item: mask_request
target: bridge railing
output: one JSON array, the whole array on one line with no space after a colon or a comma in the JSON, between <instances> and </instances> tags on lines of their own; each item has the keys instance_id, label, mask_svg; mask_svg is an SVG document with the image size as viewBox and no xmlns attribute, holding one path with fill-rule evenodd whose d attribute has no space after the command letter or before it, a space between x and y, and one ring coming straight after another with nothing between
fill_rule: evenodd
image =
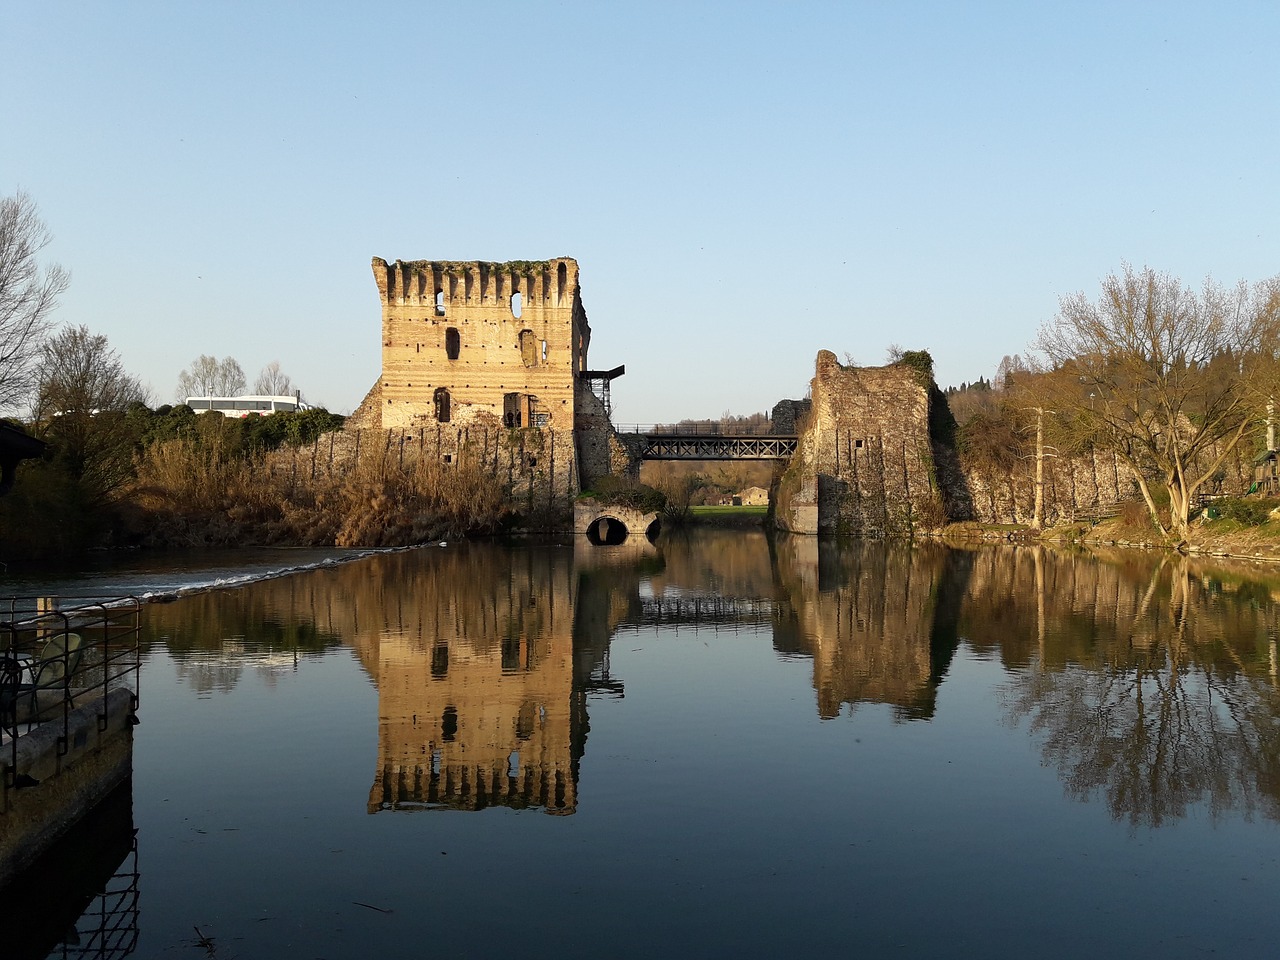
<instances>
[{"instance_id":1,"label":"bridge railing","mask_svg":"<svg viewBox=\"0 0 1280 960\"><path fill-rule=\"evenodd\" d=\"M698 422L700 423L623 423L615 424L615 429L618 433L633 434L684 436L770 436L774 435L772 422L756 424L727 424Z\"/></svg>"},{"instance_id":2,"label":"bridge railing","mask_svg":"<svg viewBox=\"0 0 1280 960\"><path fill-rule=\"evenodd\" d=\"M6 787L13 787L17 781L18 743L20 735L47 723L59 725L58 756L64 756L68 748L71 711L82 702L99 703L98 730L107 729L108 693L120 686L130 690L128 708L131 714L137 709L141 658L140 643L141 602L135 596L107 602L64 607L57 597L24 597L0 602L0 745L0 766Z\"/></svg>"}]
</instances>

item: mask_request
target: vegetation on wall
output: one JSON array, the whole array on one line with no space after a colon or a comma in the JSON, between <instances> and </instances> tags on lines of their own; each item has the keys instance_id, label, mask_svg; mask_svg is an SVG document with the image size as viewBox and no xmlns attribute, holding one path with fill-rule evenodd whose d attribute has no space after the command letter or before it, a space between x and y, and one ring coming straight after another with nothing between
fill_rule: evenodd
<instances>
[{"instance_id":1,"label":"vegetation on wall","mask_svg":"<svg viewBox=\"0 0 1280 960\"><path fill-rule=\"evenodd\" d=\"M590 496L605 504L626 507L643 513L663 512L667 505L667 496L661 491L648 485L622 477L608 476L599 479L590 491L584 491L583 496Z\"/></svg>"}]
</instances>

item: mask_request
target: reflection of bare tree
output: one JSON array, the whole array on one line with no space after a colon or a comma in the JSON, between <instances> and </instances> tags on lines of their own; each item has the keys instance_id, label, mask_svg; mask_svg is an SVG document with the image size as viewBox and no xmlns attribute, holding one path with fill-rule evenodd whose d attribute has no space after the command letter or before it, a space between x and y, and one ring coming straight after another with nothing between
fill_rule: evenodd
<instances>
[{"instance_id":1,"label":"reflection of bare tree","mask_svg":"<svg viewBox=\"0 0 1280 960\"><path fill-rule=\"evenodd\" d=\"M201 694L230 692L248 670L273 687L283 676L294 671L300 658L322 656L341 642L346 625L341 614L336 616L330 587L335 585L335 571L319 570L258 583L243 589L213 591L183 598L175 603L148 606L142 625L143 644L164 643L173 658L178 679ZM357 573L355 564L340 574L349 580Z\"/></svg>"},{"instance_id":2,"label":"reflection of bare tree","mask_svg":"<svg viewBox=\"0 0 1280 960\"><path fill-rule=\"evenodd\" d=\"M250 670L270 688L274 688L283 676L297 671L300 653L297 647L277 649L267 644L251 644L237 640L225 640L215 649L194 649L178 653L174 657L175 672L179 681L189 685L199 694L230 693L246 670Z\"/></svg>"},{"instance_id":3,"label":"reflection of bare tree","mask_svg":"<svg viewBox=\"0 0 1280 960\"><path fill-rule=\"evenodd\" d=\"M1037 593L1028 603L1046 611L1045 649L1035 668L1016 673L1008 703L1012 718L1029 720L1031 729L1042 736L1045 761L1058 769L1070 795L1081 800L1102 794L1115 818L1153 827L1184 815L1192 805L1205 803L1214 815L1233 809L1280 819L1280 701L1270 669L1275 603L1239 602L1223 591L1222 580L1186 559L1162 558L1143 569L1069 560L1093 574L1076 578L1076 594ZM1077 619L1084 614L1096 628L1091 649L1080 649ZM1114 600L1085 614L1082 594ZM1051 568L1062 560L1049 554L1038 561ZM980 619L981 610L969 610L970 619Z\"/></svg>"}]
</instances>

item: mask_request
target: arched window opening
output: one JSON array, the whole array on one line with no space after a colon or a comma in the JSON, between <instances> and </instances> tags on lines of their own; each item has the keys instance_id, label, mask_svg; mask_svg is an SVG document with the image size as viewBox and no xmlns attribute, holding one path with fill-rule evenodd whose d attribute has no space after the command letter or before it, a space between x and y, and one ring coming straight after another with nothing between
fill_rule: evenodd
<instances>
[{"instance_id":1,"label":"arched window opening","mask_svg":"<svg viewBox=\"0 0 1280 960\"><path fill-rule=\"evenodd\" d=\"M520 318L522 313L522 295L518 290L511 295L511 309L513 317Z\"/></svg>"},{"instance_id":2,"label":"arched window opening","mask_svg":"<svg viewBox=\"0 0 1280 960\"><path fill-rule=\"evenodd\" d=\"M522 362L527 367L534 367L538 365L538 343L532 330L525 329L519 333L519 344Z\"/></svg>"},{"instance_id":3,"label":"arched window opening","mask_svg":"<svg viewBox=\"0 0 1280 960\"><path fill-rule=\"evenodd\" d=\"M557 304L563 303L566 294L567 278L567 268L565 263L561 262L557 268Z\"/></svg>"},{"instance_id":4,"label":"arched window opening","mask_svg":"<svg viewBox=\"0 0 1280 960\"><path fill-rule=\"evenodd\" d=\"M442 387L435 390L433 399L434 403L435 414L437 421L442 423L449 422L451 417L451 400L449 392L446 388Z\"/></svg>"},{"instance_id":5,"label":"arched window opening","mask_svg":"<svg viewBox=\"0 0 1280 960\"><path fill-rule=\"evenodd\" d=\"M435 295L435 316L440 317L445 316L445 311L444 292L442 288L437 288Z\"/></svg>"},{"instance_id":6,"label":"arched window opening","mask_svg":"<svg viewBox=\"0 0 1280 960\"><path fill-rule=\"evenodd\" d=\"M446 329L445 344L447 358L450 360L457 360L460 353L460 333L456 327L450 327Z\"/></svg>"}]
</instances>

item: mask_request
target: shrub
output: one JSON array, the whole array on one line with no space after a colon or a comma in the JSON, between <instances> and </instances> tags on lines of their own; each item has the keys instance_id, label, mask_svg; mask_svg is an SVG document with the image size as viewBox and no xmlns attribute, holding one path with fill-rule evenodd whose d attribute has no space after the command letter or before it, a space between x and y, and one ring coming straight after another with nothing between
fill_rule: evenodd
<instances>
[{"instance_id":1,"label":"shrub","mask_svg":"<svg viewBox=\"0 0 1280 960\"><path fill-rule=\"evenodd\" d=\"M1213 501L1210 508L1210 517L1214 514L1224 519L1233 520L1245 526L1258 526L1270 520L1270 514L1280 503L1272 499L1228 497Z\"/></svg>"},{"instance_id":2,"label":"shrub","mask_svg":"<svg viewBox=\"0 0 1280 960\"><path fill-rule=\"evenodd\" d=\"M1144 500L1127 500L1120 505L1119 518L1125 528L1142 531L1154 531L1155 527L1151 520L1150 511Z\"/></svg>"},{"instance_id":3,"label":"shrub","mask_svg":"<svg viewBox=\"0 0 1280 960\"><path fill-rule=\"evenodd\" d=\"M667 498L662 492L644 484L615 476L606 476L597 481L591 495L603 503L628 507L644 513L661 512L666 508Z\"/></svg>"}]
</instances>

